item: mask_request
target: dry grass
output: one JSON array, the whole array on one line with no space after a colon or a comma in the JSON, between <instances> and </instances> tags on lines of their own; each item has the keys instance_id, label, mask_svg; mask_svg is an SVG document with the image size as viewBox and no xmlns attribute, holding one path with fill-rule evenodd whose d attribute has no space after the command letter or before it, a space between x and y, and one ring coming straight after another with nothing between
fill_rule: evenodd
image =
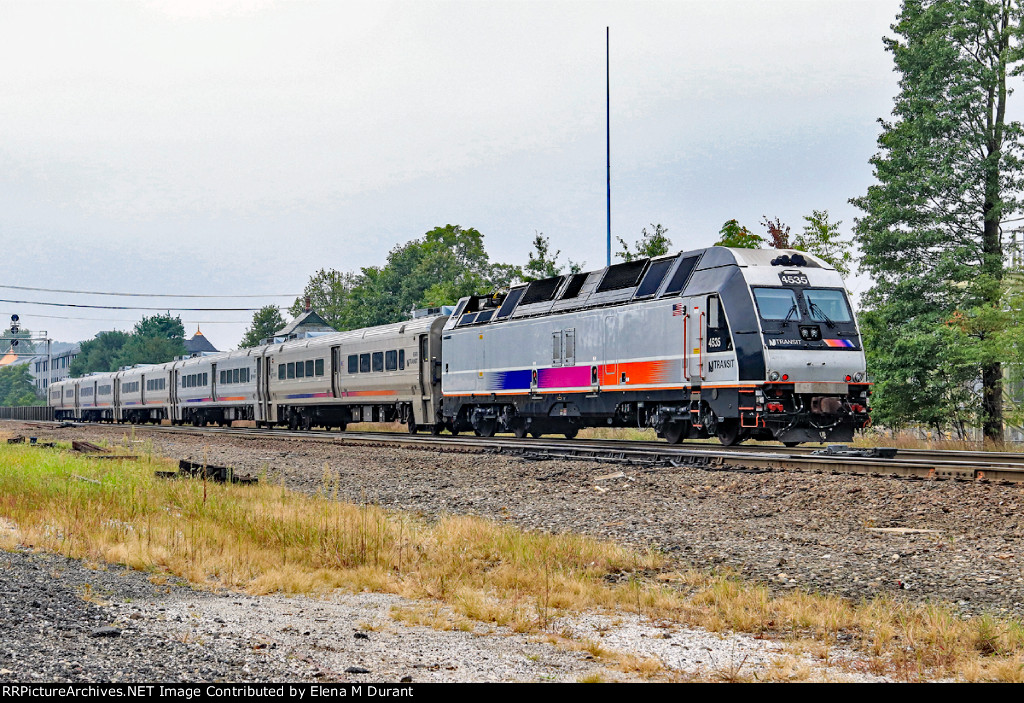
<instances>
[{"instance_id":1,"label":"dry grass","mask_svg":"<svg viewBox=\"0 0 1024 703\"><path fill-rule=\"evenodd\" d=\"M943 677L974 681L1024 679L1024 624L987 615L964 620L942 605L917 606L882 598L864 603L798 591L776 597L764 586L695 570L670 571L660 557L577 536L533 533L471 517L445 517L429 525L407 514L337 502L331 470L325 466L323 491L313 496L292 492L282 485L228 486L191 480L165 481L154 478L154 470L170 468L160 460L95 462L58 451L0 445L0 524L14 524L17 530L0 530L0 545L26 544L98 564L118 563L149 572L157 584L172 574L208 588L230 588L256 593L326 593L336 589L393 593L428 604L395 611L396 619L447 629L473 629L478 623L506 626L518 632L548 632L554 619L570 612L606 610L721 632L744 632L801 641L800 650L828 665L840 640L863 653L872 672L904 680ZM606 651L599 644L575 642L563 645L585 649L621 671L644 676L660 675L661 663ZM624 572L654 574L656 578L633 578L614 586L606 577ZM771 680L802 680L799 666L770 674ZM743 667L714 674L720 680L738 680L749 675Z\"/></svg>"},{"instance_id":2,"label":"dry grass","mask_svg":"<svg viewBox=\"0 0 1024 703\"><path fill-rule=\"evenodd\" d=\"M853 445L869 447L882 446L901 449L944 450L971 451L1024 452L1024 444L1011 442L997 444L989 440L975 441L956 439L953 434L930 431L926 431L923 437L916 432L904 431L895 433L870 429L853 440Z\"/></svg>"},{"instance_id":3,"label":"dry grass","mask_svg":"<svg viewBox=\"0 0 1024 703\"><path fill-rule=\"evenodd\" d=\"M565 609L615 607L635 598L627 588L607 588L603 577L636 568L655 569L662 563L655 554L639 554L580 536L528 533L477 518L450 516L428 525L406 514L332 501L329 470L320 496L307 496L264 481L256 487L228 486L198 481L165 481L154 478L154 471L172 468L159 460L93 462L66 453L5 446L0 464L0 513L18 526L17 540L76 558L124 564L135 569L173 574L207 586L239 589L254 593L324 593L336 589L385 592L448 603L466 617L526 631L544 626L553 615Z\"/></svg>"}]
</instances>

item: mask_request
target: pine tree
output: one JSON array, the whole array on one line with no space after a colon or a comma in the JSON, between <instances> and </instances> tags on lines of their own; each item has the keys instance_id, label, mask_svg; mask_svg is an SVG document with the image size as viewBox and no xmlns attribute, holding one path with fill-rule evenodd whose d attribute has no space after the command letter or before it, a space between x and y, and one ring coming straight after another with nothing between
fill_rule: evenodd
<instances>
[{"instance_id":1,"label":"pine tree","mask_svg":"<svg viewBox=\"0 0 1024 703\"><path fill-rule=\"evenodd\" d=\"M891 120L881 120L880 152L871 159L877 181L864 196L850 200L865 213L854 225L863 256L861 266L875 281L865 300L868 307L869 362L882 393L903 395L900 405L920 409L922 400L958 396L953 384L963 386L965 377L980 378L979 418L987 438L1002 441L1002 360L990 342L1002 303L1004 261L1000 226L1020 208L1016 197L1021 185L1021 124L1006 121L1008 80L1022 71L1020 0L905 0L893 30L897 37L883 40L901 78ZM961 410L946 406L947 421ZM890 421L915 419L893 416Z\"/></svg>"}]
</instances>

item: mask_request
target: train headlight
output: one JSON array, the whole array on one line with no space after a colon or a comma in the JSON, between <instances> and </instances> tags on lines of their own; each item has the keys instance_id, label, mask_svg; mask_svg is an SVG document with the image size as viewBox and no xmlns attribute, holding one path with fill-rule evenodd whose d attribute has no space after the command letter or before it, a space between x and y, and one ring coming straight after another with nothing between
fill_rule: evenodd
<instances>
[{"instance_id":1,"label":"train headlight","mask_svg":"<svg viewBox=\"0 0 1024 703\"><path fill-rule=\"evenodd\" d=\"M853 380L858 383L863 381L864 377L864 373L857 371L853 376Z\"/></svg>"},{"instance_id":2,"label":"train headlight","mask_svg":"<svg viewBox=\"0 0 1024 703\"><path fill-rule=\"evenodd\" d=\"M769 381L774 382L778 381L780 377L780 373L776 371L771 371L768 377Z\"/></svg>"}]
</instances>

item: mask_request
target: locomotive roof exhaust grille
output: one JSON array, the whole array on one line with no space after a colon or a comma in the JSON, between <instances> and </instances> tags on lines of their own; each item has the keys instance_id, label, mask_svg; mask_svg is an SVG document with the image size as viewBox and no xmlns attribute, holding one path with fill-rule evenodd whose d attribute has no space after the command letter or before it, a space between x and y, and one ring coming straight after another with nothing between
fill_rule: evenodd
<instances>
[{"instance_id":1,"label":"locomotive roof exhaust grille","mask_svg":"<svg viewBox=\"0 0 1024 703\"><path fill-rule=\"evenodd\" d=\"M564 300L574 298L578 296L584 284L590 273L583 273L573 274L560 299Z\"/></svg>"},{"instance_id":2,"label":"locomotive roof exhaust grille","mask_svg":"<svg viewBox=\"0 0 1024 703\"><path fill-rule=\"evenodd\" d=\"M643 298L653 296L657 291L665 277L670 267L674 262L675 258L671 258L653 262L644 277L634 297L637 298Z\"/></svg>"},{"instance_id":3,"label":"locomotive roof exhaust grille","mask_svg":"<svg viewBox=\"0 0 1024 703\"><path fill-rule=\"evenodd\" d=\"M698 255L690 256L683 258L672 277L662 296L676 295L680 293L683 289L688 281L700 257L699 253Z\"/></svg>"},{"instance_id":4,"label":"locomotive roof exhaust grille","mask_svg":"<svg viewBox=\"0 0 1024 703\"><path fill-rule=\"evenodd\" d=\"M650 259L642 259L614 265L608 268L604 277L596 292L598 293L632 287L636 286L644 269L648 263Z\"/></svg>"},{"instance_id":5,"label":"locomotive roof exhaust grille","mask_svg":"<svg viewBox=\"0 0 1024 703\"><path fill-rule=\"evenodd\" d=\"M522 297L521 305L529 305L535 303L551 301L564 278L562 275L550 278L531 282Z\"/></svg>"},{"instance_id":6,"label":"locomotive roof exhaust grille","mask_svg":"<svg viewBox=\"0 0 1024 703\"><path fill-rule=\"evenodd\" d=\"M501 320L506 318L511 314L526 290L526 287L519 287L511 290L505 298L495 317L496 320Z\"/></svg>"}]
</instances>

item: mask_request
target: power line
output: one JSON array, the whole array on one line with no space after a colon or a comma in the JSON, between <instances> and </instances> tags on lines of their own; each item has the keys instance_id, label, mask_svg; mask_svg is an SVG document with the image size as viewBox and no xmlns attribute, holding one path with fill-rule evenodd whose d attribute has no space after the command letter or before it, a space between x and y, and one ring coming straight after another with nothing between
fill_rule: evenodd
<instances>
[{"instance_id":1,"label":"power line","mask_svg":"<svg viewBox=\"0 0 1024 703\"><path fill-rule=\"evenodd\" d=\"M141 293L107 292L44 288L8 285L0 285L0 288L42 292L79 294L109 296L138 297L192 298L261 298L284 297L294 298L301 297L297 294L238 295L214 294L155 294Z\"/></svg>"},{"instance_id":2,"label":"power line","mask_svg":"<svg viewBox=\"0 0 1024 703\"><path fill-rule=\"evenodd\" d=\"M18 300L0 299L0 303L15 304L21 305L25 304L61 307L118 310L175 311L183 311L187 312L200 311L207 312L211 311L218 312L257 312L263 308L193 308L170 306L153 307L133 306L113 306L61 303Z\"/></svg>"},{"instance_id":3,"label":"power line","mask_svg":"<svg viewBox=\"0 0 1024 703\"><path fill-rule=\"evenodd\" d=\"M40 314L30 314L30 318L38 318L68 320L96 321L107 322L126 322L135 323L139 321L137 318L134 319L122 318L123 319L113 318L80 317L76 316L60 316ZM192 324L250 324L253 320L232 321L234 320L182 320L183 323ZM12 314L9 312L0 312L0 317L6 316ZM25 321L22 321L23 326Z\"/></svg>"}]
</instances>

